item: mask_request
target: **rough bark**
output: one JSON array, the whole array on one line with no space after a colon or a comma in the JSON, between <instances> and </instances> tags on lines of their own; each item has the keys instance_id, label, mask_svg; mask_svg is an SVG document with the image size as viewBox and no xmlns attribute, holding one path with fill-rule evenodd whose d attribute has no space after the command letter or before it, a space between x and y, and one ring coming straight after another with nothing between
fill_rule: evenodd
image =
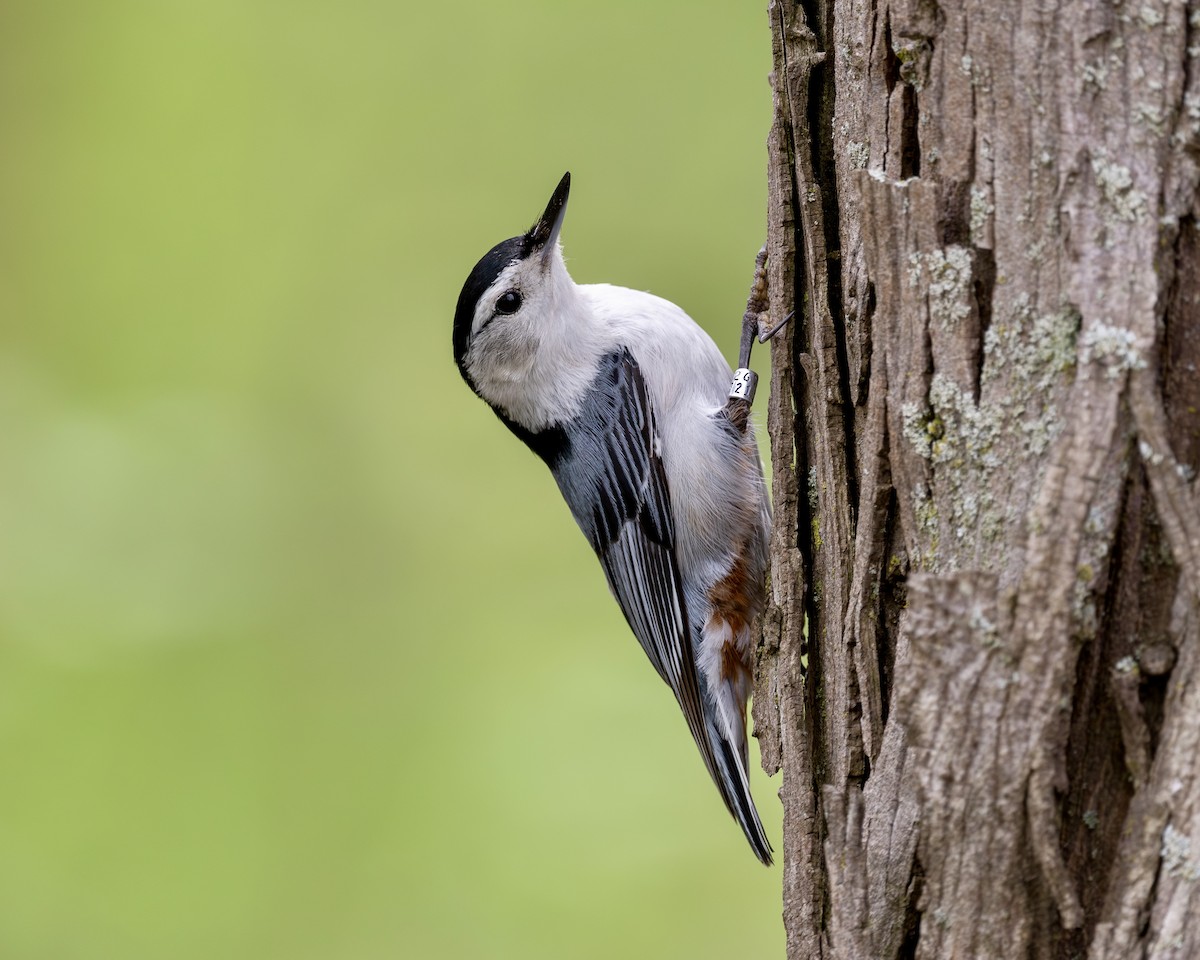
<instances>
[{"instance_id":1,"label":"rough bark","mask_svg":"<svg viewBox=\"0 0 1200 960\"><path fill-rule=\"evenodd\" d=\"M768 266L772 317L797 314L772 348L771 438L775 515L769 606L758 661L755 722L767 771L782 770L784 915L790 958L1200 957L1200 502L1195 479L1200 457L1200 0L1147 0L1138 6L1094 0L771 0L775 118L769 138Z\"/></svg>"}]
</instances>

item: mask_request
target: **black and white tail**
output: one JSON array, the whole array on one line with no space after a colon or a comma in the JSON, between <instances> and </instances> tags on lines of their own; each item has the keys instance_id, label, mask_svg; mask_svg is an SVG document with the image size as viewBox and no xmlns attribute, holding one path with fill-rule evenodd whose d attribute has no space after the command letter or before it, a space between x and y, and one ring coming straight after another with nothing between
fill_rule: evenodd
<instances>
[{"instance_id":1,"label":"black and white tail","mask_svg":"<svg viewBox=\"0 0 1200 960\"><path fill-rule=\"evenodd\" d=\"M772 865L772 849L764 831L750 791L746 736L742 724L729 724L717 715L719 709L710 697L705 696L705 724L714 763L710 771L728 810L741 827L757 858L765 865Z\"/></svg>"}]
</instances>

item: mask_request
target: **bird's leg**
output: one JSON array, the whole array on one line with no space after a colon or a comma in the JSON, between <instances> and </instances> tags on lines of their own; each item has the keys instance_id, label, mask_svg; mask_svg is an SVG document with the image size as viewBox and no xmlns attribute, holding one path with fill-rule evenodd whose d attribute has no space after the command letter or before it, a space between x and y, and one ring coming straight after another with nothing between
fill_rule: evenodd
<instances>
[{"instance_id":1,"label":"bird's leg","mask_svg":"<svg viewBox=\"0 0 1200 960\"><path fill-rule=\"evenodd\" d=\"M749 418L749 410L754 398L758 377L749 367L752 348L755 340L762 344L778 333L791 318L791 314L773 327L765 328L764 324L769 306L768 299L768 282L766 269L767 249L765 244L757 254L753 281L743 318L738 367L734 374L725 411L729 419L740 432L744 432Z\"/></svg>"},{"instance_id":2,"label":"bird's leg","mask_svg":"<svg viewBox=\"0 0 1200 960\"><path fill-rule=\"evenodd\" d=\"M767 250L765 244L757 254L753 279L742 323L742 331L738 364L740 368L749 368L752 346L760 331L760 319L768 310L768 282L766 269Z\"/></svg>"}]
</instances>

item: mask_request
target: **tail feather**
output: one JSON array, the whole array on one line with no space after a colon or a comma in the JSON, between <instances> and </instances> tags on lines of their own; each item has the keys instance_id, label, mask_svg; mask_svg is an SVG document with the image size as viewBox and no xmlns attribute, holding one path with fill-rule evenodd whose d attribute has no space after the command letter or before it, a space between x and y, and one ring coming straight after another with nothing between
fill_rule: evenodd
<instances>
[{"instance_id":1,"label":"tail feather","mask_svg":"<svg viewBox=\"0 0 1200 960\"><path fill-rule=\"evenodd\" d=\"M772 849L762 825L750 791L744 737L740 748L719 728L723 725L710 714L706 719L706 728L716 762L716 769L710 771L728 810L741 827L756 857L765 865L772 865Z\"/></svg>"}]
</instances>

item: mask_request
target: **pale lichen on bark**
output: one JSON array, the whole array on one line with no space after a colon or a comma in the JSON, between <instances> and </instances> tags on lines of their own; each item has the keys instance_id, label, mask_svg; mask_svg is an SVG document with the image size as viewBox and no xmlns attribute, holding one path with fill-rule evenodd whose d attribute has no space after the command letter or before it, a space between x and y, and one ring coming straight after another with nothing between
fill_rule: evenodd
<instances>
[{"instance_id":1,"label":"pale lichen on bark","mask_svg":"<svg viewBox=\"0 0 1200 960\"><path fill-rule=\"evenodd\" d=\"M1197 159L1200 155L1200 13L1197 0L1150 0L1136 8L1091 1L978 0L772 0L775 119L770 136L768 242L772 316L797 315L773 348L770 429L775 481L770 605L760 652L755 717L766 768L784 770L784 911L789 957L1054 957L1200 956L1196 893L1200 871L1200 636L1200 245Z\"/></svg>"}]
</instances>

